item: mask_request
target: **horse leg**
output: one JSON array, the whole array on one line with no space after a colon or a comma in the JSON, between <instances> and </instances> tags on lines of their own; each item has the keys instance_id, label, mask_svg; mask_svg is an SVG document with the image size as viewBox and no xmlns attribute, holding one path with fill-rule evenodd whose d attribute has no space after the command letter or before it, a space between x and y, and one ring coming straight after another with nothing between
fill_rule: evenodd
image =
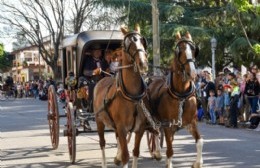
<instances>
[{"instance_id":1,"label":"horse leg","mask_svg":"<svg viewBox=\"0 0 260 168\"><path fill-rule=\"evenodd\" d=\"M117 146L117 154L115 158L114 157L114 162L118 167L121 163L122 159L121 153L122 155L121 148L121 144L120 146L118 135L116 131Z\"/></svg>"},{"instance_id":2,"label":"horse leg","mask_svg":"<svg viewBox=\"0 0 260 168\"><path fill-rule=\"evenodd\" d=\"M126 140L127 133L123 128L123 126L119 127L116 127L120 129L117 130L119 143L117 144L120 144L121 152L121 161L123 165L123 168L128 168L129 155L127 143L127 138Z\"/></svg>"},{"instance_id":3,"label":"horse leg","mask_svg":"<svg viewBox=\"0 0 260 168\"><path fill-rule=\"evenodd\" d=\"M143 136L145 130L143 129L141 129L135 133L135 142L133 152L133 159L132 168L137 168L137 162L140 152L140 143Z\"/></svg>"},{"instance_id":4,"label":"horse leg","mask_svg":"<svg viewBox=\"0 0 260 168\"><path fill-rule=\"evenodd\" d=\"M164 130L165 136L166 146L167 144L166 157L167 157L166 160L166 168L172 168L173 164L172 166L172 157L174 152L173 151L172 143L173 141L173 131L171 127L169 128L165 128Z\"/></svg>"},{"instance_id":5,"label":"horse leg","mask_svg":"<svg viewBox=\"0 0 260 168\"><path fill-rule=\"evenodd\" d=\"M154 154L153 152L154 157L157 161L161 160L162 156L161 155L161 150L160 139L159 135L155 135L154 138L155 136L155 149L156 147ZM163 140L162 138L161 141Z\"/></svg>"},{"instance_id":6,"label":"horse leg","mask_svg":"<svg viewBox=\"0 0 260 168\"><path fill-rule=\"evenodd\" d=\"M193 163L192 167L195 168L201 168L203 165L202 148L203 150L203 137L202 139L198 131L196 122L194 119L193 121L189 127L188 128L189 131L195 140L196 144L197 153L196 162Z\"/></svg>"},{"instance_id":7,"label":"horse leg","mask_svg":"<svg viewBox=\"0 0 260 168\"><path fill-rule=\"evenodd\" d=\"M99 143L102 153L102 168L107 168L106 162L105 149L105 143L104 132L105 126L102 121L100 121L97 117L96 119L97 126L97 130L99 137Z\"/></svg>"}]
</instances>

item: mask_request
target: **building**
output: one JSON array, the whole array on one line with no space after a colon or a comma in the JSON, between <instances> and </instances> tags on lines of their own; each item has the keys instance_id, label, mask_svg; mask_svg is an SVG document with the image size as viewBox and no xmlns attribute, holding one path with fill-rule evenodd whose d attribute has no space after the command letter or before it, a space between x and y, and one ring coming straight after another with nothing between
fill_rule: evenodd
<instances>
[{"instance_id":1,"label":"building","mask_svg":"<svg viewBox=\"0 0 260 168\"><path fill-rule=\"evenodd\" d=\"M38 48L37 46L28 46L30 47L26 47L13 51L12 53L14 56L13 65L11 73L14 80L14 82L25 82L31 80L37 80L42 78L47 75L45 74L51 73L50 70L45 62L41 57L40 59Z\"/></svg>"}]
</instances>

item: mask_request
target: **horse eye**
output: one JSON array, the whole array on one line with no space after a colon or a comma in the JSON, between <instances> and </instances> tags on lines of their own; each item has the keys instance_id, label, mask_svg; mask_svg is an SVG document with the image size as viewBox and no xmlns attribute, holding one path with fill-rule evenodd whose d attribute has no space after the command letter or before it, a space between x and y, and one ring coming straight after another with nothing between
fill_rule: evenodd
<instances>
[{"instance_id":1,"label":"horse eye","mask_svg":"<svg viewBox=\"0 0 260 168\"><path fill-rule=\"evenodd\" d=\"M137 40L137 39L134 35L133 37L133 41L136 42Z\"/></svg>"}]
</instances>

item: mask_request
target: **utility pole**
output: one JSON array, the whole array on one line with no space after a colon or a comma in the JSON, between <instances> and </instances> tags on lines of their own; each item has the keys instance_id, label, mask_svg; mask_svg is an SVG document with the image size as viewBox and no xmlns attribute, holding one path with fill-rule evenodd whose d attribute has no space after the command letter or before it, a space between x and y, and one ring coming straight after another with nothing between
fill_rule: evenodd
<instances>
[{"instance_id":1,"label":"utility pole","mask_svg":"<svg viewBox=\"0 0 260 168\"><path fill-rule=\"evenodd\" d=\"M152 18L153 36L153 66L156 66L153 69L154 76L155 75L160 75L160 71L156 67L160 66L160 46L159 29L159 12L157 4L157 0L151 0L152 8Z\"/></svg>"}]
</instances>

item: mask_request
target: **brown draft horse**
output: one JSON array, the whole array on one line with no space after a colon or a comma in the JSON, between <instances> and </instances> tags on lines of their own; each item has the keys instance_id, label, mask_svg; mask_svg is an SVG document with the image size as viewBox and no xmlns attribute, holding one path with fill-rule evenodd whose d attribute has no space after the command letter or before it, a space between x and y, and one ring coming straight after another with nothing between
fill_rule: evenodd
<instances>
[{"instance_id":1,"label":"brown draft horse","mask_svg":"<svg viewBox=\"0 0 260 168\"><path fill-rule=\"evenodd\" d=\"M183 127L187 128L196 141L197 153L197 158L195 162L192 167L201 167L203 163L202 154L203 140L200 135L197 128L196 114L197 108L197 104L195 94L194 80L196 76L195 61L195 57L198 53L198 49L193 42L191 36L187 31L185 37L181 38L179 31L176 35L177 43L176 47L175 56L171 68L168 81L161 78L154 79L149 86L150 96L150 100L152 104L154 104L155 115L161 123L161 125L164 129L167 146L166 154L167 158L166 162L167 168L172 168L172 162L173 150L172 145L175 133L178 129ZM159 147L159 144L155 145ZM155 150L160 150L159 148Z\"/></svg>"},{"instance_id":2,"label":"brown draft horse","mask_svg":"<svg viewBox=\"0 0 260 168\"><path fill-rule=\"evenodd\" d=\"M141 103L146 94L147 89L141 74L148 70L148 63L146 51L146 41L144 37L140 35L140 29L137 25L134 32L130 32L125 28L121 27L121 30L124 35L123 46L123 51L121 66L119 67L119 71L116 78L106 77L98 82L94 90L94 99L93 103L94 107L94 112L96 117L97 131L98 131L100 147L102 151L102 167L106 168L105 145L104 130L106 126L115 130L117 141L118 150L114 162L118 165L122 163L124 168L128 168L129 155L127 143L127 136L128 132L136 132L135 141L135 146L133 152L134 157L132 167L137 168L137 158L139 155L139 150L140 142L146 127L146 118L144 114L140 109Z\"/></svg>"}]
</instances>

